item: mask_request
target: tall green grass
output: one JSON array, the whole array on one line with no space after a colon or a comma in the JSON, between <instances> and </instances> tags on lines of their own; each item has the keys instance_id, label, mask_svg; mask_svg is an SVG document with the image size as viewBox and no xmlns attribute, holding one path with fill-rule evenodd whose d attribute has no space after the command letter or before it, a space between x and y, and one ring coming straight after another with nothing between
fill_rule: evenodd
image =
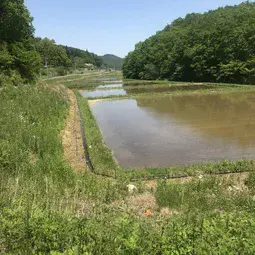
<instances>
[{"instance_id":1,"label":"tall green grass","mask_svg":"<svg viewBox=\"0 0 255 255\"><path fill-rule=\"evenodd\" d=\"M235 194L225 195L221 188L231 186L231 182L223 184L217 179L206 179L203 183L198 180L184 184L170 184L165 181L159 182L156 197L158 205L149 217L142 217L133 213L127 201L133 196L127 194L127 180L121 174L117 174L116 179L101 177L90 173L80 174L75 173L64 159L61 141L61 134L69 108L64 87L38 85L34 86L6 87L0 90L0 248L0 254L136 254L254 254L255 223L254 208L254 170L245 181L249 191ZM89 109L87 101L78 97L86 127L90 127L86 133L92 159L99 172L114 174L116 165L109 151L104 147L101 134ZM226 163L217 167L224 170L230 168L246 170L253 164L236 164ZM172 216L162 215L160 211L162 207L167 207L176 214ZM215 201L215 195L220 199ZM154 176L154 169L150 172Z\"/></svg>"},{"instance_id":2,"label":"tall green grass","mask_svg":"<svg viewBox=\"0 0 255 255\"><path fill-rule=\"evenodd\" d=\"M88 149L91 160L94 167L95 173L111 177L116 177L120 170L116 162L113 157L111 150L107 148L104 143L102 135L98 125L90 109L88 101L84 98L76 90L76 97L77 97L83 124Z\"/></svg>"}]
</instances>

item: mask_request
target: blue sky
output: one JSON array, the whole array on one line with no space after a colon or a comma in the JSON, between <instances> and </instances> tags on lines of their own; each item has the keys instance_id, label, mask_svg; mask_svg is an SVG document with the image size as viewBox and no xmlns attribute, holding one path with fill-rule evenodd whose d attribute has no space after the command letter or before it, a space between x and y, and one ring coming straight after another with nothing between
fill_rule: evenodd
<instances>
[{"instance_id":1,"label":"blue sky","mask_svg":"<svg viewBox=\"0 0 255 255\"><path fill-rule=\"evenodd\" d=\"M99 55L103 55L109 53L124 57L129 51L133 50L134 46L137 42L142 41L162 29L168 24L178 17L183 17L187 14L193 12L204 12L221 6L239 4L243 0L150 0L104 0L40 0L24 0L34 19L34 25L36 29L36 36L47 37L55 40L57 44L61 44L89 50Z\"/></svg>"}]
</instances>

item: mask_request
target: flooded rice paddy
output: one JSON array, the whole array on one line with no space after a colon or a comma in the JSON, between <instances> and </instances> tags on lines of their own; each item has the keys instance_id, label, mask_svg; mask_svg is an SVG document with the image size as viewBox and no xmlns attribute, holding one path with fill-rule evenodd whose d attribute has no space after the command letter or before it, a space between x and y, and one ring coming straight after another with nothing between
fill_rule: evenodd
<instances>
[{"instance_id":1,"label":"flooded rice paddy","mask_svg":"<svg viewBox=\"0 0 255 255\"><path fill-rule=\"evenodd\" d=\"M97 89L112 88L122 87L124 85L121 83L119 84L113 84L101 85L97 86Z\"/></svg>"},{"instance_id":2,"label":"flooded rice paddy","mask_svg":"<svg viewBox=\"0 0 255 255\"><path fill-rule=\"evenodd\" d=\"M135 88L121 89L117 89L103 90L101 89L108 88L113 88L122 87L120 86L124 84L111 84L107 85L102 85L98 86L95 90L89 91L81 91L82 95L85 97L93 98L98 97L120 96L127 95L131 95L149 93L160 93L176 91L182 91L187 90L192 91L204 89L211 89L216 88L216 86L202 85L186 85L182 86L178 85L179 86L158 87Z\"/></svg>"},{"instance_id":3,"label":"flooded rice paddy","mask_svg":"<svg viewBox=\"0 0 255 255\"><path fill-rule=\"evenodd\" d=\"M183 165L199 163L211 161L219 161L223 159L236 160L243 158L254 158L255 154L255 92L233 92L231 93L219 93L174 95L166 97L151 97L138 99L112 100L108 100L98 101L91 104L92 111L101 129L105 141L108 147L114 152L114 156L122 167L162 167L172 165Z\"/></svg>"},{"instance_id":4,"label":"flooded rice paddy","mask_svg":"<svg viewBox=\"0 0 255 255\"><path fill-rule=\"evenodd\" d=\"M126 91L122 89L113 89L111 90L102 90L86 91L81 91L81 94L85 97L91 98L102 97L116 96L120 96L127 95Z\"/></svg>"}]
</instances>

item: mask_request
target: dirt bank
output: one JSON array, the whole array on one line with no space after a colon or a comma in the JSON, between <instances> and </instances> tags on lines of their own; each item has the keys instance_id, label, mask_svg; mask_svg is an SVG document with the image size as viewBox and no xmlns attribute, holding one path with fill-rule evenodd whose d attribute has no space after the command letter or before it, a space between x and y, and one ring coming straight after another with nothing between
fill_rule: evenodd
<instances>
[{"instance_id":1,"label":"dirt bank","mask_svg":"<svg viewBox=\"0 0 255 255\"><path fill-rule=\"evenodd\" d=\"M78 172L82 172L86 171L86 163L83 146L82 141L81 131L80 124L80 119L77 102L74 92L71 90L67 90L68 97L70 106L70 111L68 116L66 120L66 123L65 128L62 133L62 141L64 150L64 154L66 159L70 164L72 168Z\"/></svg>"}]
</instances>

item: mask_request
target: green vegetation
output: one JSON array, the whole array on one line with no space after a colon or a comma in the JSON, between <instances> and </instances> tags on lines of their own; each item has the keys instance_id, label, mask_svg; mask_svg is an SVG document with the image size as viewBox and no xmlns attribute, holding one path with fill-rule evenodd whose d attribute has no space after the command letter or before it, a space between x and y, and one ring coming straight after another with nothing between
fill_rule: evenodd
<instances>
[{"instance_id":1,"label":"green vegetation","mask_svg":"<svg viewBox=\"0 0 255 255\"><path fill-rule=\"evenodd\" d=\"M104 176L118 177L123 176L130 180L136 181L143 180L164 179L195 176L203 174L215 174L249 172L255 171L255 164L254 160L241 160L234 162L225 160L217 163L198 164L187 166L179 166L177 167L171 166L164 168L158 168L130 169L126 169L118 167L110 150L105 146L101 132L97 123L90 109L88 100L84 98L77 92L76 92L82 115L85 134L87 139L88 149L92 163L95 168L95 173ZM110 98L124 98L117 96L107 97ZM142 97L149 98L146 94ZM153 94L154 97L158 95ZM188 91L183 93L189 93Z\"/></svg>"},{"instance_id":2,"label":"green vegetation","mask_svg":"<svg viewBox=\"0 0 255 255\"><path fill-rule=\"evenodd\" d=\"M238 91L255 91L255 86L240 85L214 84L209 84L211 85L205 84L202 88L200 87L196 88L192 87L192 83L183 89L182 84L177 85L175 84L171 85L171 82L168 86L161 84L150 85L149 89L147 85L142 85L134 87L131 84L126 87L113 88L116 89L125 89L128 95L117 95L119 94L105 96L105 97L100 96L94 97L88 97L88 99L96 100L97 99L122 99L135 98L133 99L140 98L165 97L173 95L181 95L188 94L192 92L197 92L205 94L206 93L213 93L217 92L226 93ZM98 84L91 84L85 88L84 84L82 85L76 85L73 87L80 87L82 91L84 89L90 91L94 91ZM162 92L159 92L156 91L158 87L166 90ZM112 90L109 88L101 88L98 90ZM152 90L155 89L155 91Z\"/></svg>"},{"instance_id":3,"label":"green vegetation","mask_svg":"<svg viewBox=\"0 0 255 255\"><path fill-rule=\"evenodd\" d=\"M71 89L77 89L82 88L87 89L92 88L98 85L107 84L119 83L122 78L122 73L119 71L102 72L96 71L90 71L74 79L73 77L69 78L64 76L61 80L62 84L66 86ZM58 79L57 82L59 81Z\"/></svg>"},{"instance_id":4,"label":"green vegetation","mask_svg":"<svg viewBox=\"0 0 255 255\"><path fill-rule=\"evenodd\" d=\"M237 6L229 6L203 14L188 14L184 19L180 18L174 21L156 34L143 42L137 44L134 51L129 53L124 61L123 68L124 77L135 79L166 79L178 81L203 81L214 82L255 83L255 47L254 43L255 19L255 3L251 2L245 2Z\"/></svg>"},{"instance_id":5,"label":"green vegetation","mask_svg":"<svg viewBox=\"0 0 255 255\"><path fill-rule=\"evenodd\" d=\"M69 231L66 223L70 226L68 222L77 226L82 223L76 216L81 213L85 204L93 210L93 203L110 202L126 194L125 182L118 183L89 174L76 174L64 160L60 132L64 126L65 118L68 112L68 107L65 89L60 86L48 88L41 84L36 86L28 85L17 88L10 86L3 88L0 92L1 117L0 134L0 234L0 253L16 254L33 253L38 254L38 252L47 253L54 250L61 251L61 246L65 241L64 237Z\"/></svg>"},{"instance_id":6,"label":"green vegetation","mask_svg":"<svg viewBox=\"0 0 255 255\"><path fill-rule=\"evenodd\" d=\"M106 54L106 55L100 57L103 61L108 67L118 69L116 70L121 70L123 65L123 59L114 55L110 54Z\"/></svg>"},{"instance_id":7,"label":"green vegetation","mask_svg":"<svg viewBox=\"0 0 255 255\"><path fill-rule=\"evenodd\" d=\"M60 133L64 126L64 121L68 111L68 106L65 86L50 84L50 85L39 84L18 87L6 86L0 92L1 119L0 134L0 253L13 254L154 254L180 254L229 253L254 254L254 237L254 161L225 162L215 165L192 166L189 170L195 178L187 182L174 183L166 181L159 181L158 188L150 188L140 182L134 183L137 188L136 194L128 194L127 185L130 179L155 178L158 170L162 178L167 176L166 173L183 173L182 169L153 170L124 172L119 169L113 159L109 150L104 146L99 128L89 109L88 101L77 94L83 118L90 155L97 174L110 175L116 178L109 178L89 173L78 174L64 161ZM226 180L222 177L198 176L202 173L216 171L220 172L233 171L251 171L237 187L234 177ZM153 213L149 217L144 214L148 209ZM154 195L156 199L148 202Z\"/></svg>"},{"instance_id":8,"label":"green vegetation","mask_svg":"<svg viewBox=\"0 0 255 255\"><path fill-rule=\"evenodd\" d=\"M97 123L90 109L88 100L84 98L76 91L77 98L80 106L83 119L84 129L87 140L89 153L97 174L105 176L120 177L126 176L125 177L130 180L151 180L161 178L167 178L197 176L201 174L226 173L253 172L255 169L254 160L243 160L232 162L226 160L218 163L198 164L189 166L177 167L170 166L165 168L159 168L131 169L124 169L117 166L113 158L110 150L105 146L101 132ZM172 91L160 93L150 92L152 93L143 93L139 95L132 90L132 94L124 96L110 96L103 98L106 99L148 98L163 97L161 96L167 97L172 95L182 94L180 95L192 93L188 90L183 91L177 89L183 83L177 83L178 85L176 91ZM204 94L218 91L218 93L228 93L231 91L254 91L254 86L231 84L209 84L215 86L215 88L209 89L198 89L199 92ZM143 83L139 81L129 81L125 87L127 91L135 86L138 90L140 88L167 87L176 86L176 82L169 82L161 81L158 85L156 81L150 81ZM102 83L102 81L97 82L89 77L82 77L82 80L64 82L62 83L71 88L80 87L87 90L92 89ZM108 76L106 76L104 82L107 83ZM95 99L102 99L102 97L92 98ZM113 83L111 80L109 83Z\"/></svg>"},{"instance_id":9,"label":"green vegetation","mask_svg":"<svg viewBox=\"0 0 255 255\"><path fill-rule=\"evenodd\" d=\"M38 52L40 55L42 63L45 67L51 66L55 67L59 67L63 66L66 67L71 66L71 60L69 59L65 49L56 45L54 40L51 40L47 38L44 39L38 38L36 40L36 48Z\"/></svg>"},{"instance_id":10,"label":"green vegetation","mask_svg":"<svg viewBox=\"0 0 255 255\"><path fill-rule=\"evenodd\" d=\"M44 82L35 83L42 64L68 70L70 65L92 61L97 65L97 57L73 48L58 46L54 42L47 39L38 40L33 37L32 19L22 0L2 0L0 4L0 72L0 250L0 254L162 254L254 254L255 226L255 160L243 160L235 162L224 162L183 167L171 167L164 169L121 169L114 160L110 151L104 144L100 130L91 112L88 100L84 98L76 91L76 95L87 140L89 153L96 172L76 172L65 159L61 137L70 108L67 87L73 88L82 85L90 87L104 82L105 77L110 81L113 77L122 78L122 73L90 71L86 74L50 79ZM223 85L223 89L244 90L252 86L237 86L230 88ZM165 178L183 175L193 177L170 181ZM150 86L163 86L164 82L153 81L146 84ZM127 186L131 179L136 187L130 192ZM139 81L131 81L126 82L130 86L141 85ZM216 176L212 173L226 173L233 172L237 174ZM142 182L141 179L165 179L160 181ZM248 8L251 4L245 4L243 8Z\"/></svg>"},{"instance_id":11,"label":"green vegetation","mask_svg":"<svg viewBox=\"0 0 255 255\"><path fill-rule=\"evenodd\" d=\"M15 85L31 83L35 82L38 79L39 75L47 77L57 76L61 76L75 72L84 72L85 68L90 69L96 69L103 65L103 60L95 54L71 47L56 45L54 40L37 38L34 37L34 28L32 24L33 19L25 5L23 0L3 0L0 4L0 13L1 11L0 21L0 87L6 84L11 84Z\"/></svg>"},{"instance_id":12,"label":"green vegetation","mask_svg":"<svg viewBox=\"0 0 255 255\"><path fill-rule=\"evenodd\" d=\"M117 163L114 160L111 152L105 145L100 130L92 113L91 112L88 101L81 96L79 92L76 92L76 97L78 98L78 102L83 121L84 129L85 133L89 152L92 163L95 168L95 172L100 175L109 176L115 177L117 173L118 169Z\"/></svg>"},{"instance_id":13,"label":"green vegetation","mask_svg":"<svg viewBox=\"0 0 255 255\"><path fill-rule=\"evenodd\" d=\"M72 61L74 66L77 68L85 68L83 67L91 68L86 64L91 64L95 67L100 67L104 64L100 57L93 53L91 53L87 51L71 47L65 46L60 46L65 49L68 56Z\"/></svg>"},{"instance_id":14,"label":"green vegetation","mask_svg":"<svg viewBox=\"0 0 255 255\"><path fill-rule=\"evenodd\" d=\"M33 35L34 29L32 25L32 19L29 12L22 2L24 1L16 1L2 0L0 4L0 13L1 11L0 19L0 87L6 84L10 84L17 85L21 83L25 83L34 82L39 74L40 60L39 56L34 47L33 40Z\"/></svg>"},{"instance_id":15,"label":"green vegetation","mask_svg":"<svg viewBox=\"0 0 255 255\"><path fill-rule=\"evenodd\" d=\"M41 75L45 75L49 77L56 76L63 76L71 73L76 72L84 73L85 69L90 70L96 69L102 66L104 61L95 54L82 50L75 48L60 45L56 45L55 41L47 38L42 39L40 38L36 38L35 46L37 50L41 57Z\"/></svg>"}]
</instances>

